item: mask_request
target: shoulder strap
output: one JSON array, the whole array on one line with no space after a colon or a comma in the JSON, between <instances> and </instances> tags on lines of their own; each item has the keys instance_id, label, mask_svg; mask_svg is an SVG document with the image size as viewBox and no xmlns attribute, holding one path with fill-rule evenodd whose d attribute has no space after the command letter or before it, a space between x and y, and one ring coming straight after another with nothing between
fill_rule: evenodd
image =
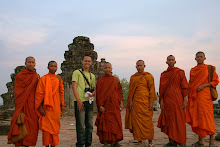
<instances>
[{"instance_id":1,"label":"shoulder strap","mask_svg":"<svg viewBox=\"0 0 220 147\"><path fill-rule=\"evenodd\" d=\"M90 87L91 87L89 81L88 80L81 70L79 70L83 76L89 86Z\"/></svg>"},{"instance_id":2,"label":"shoulder strap","mask_svg":"<svg viewBox=\"0 0 220 147\"><path fill-rule=\"evenodd\" d=\"M57 75L56 76L59 80L59 85L61 82L61 78L62 80L61 76Z\"/></svg>"},{"instance_id":3,"label":"shoulder strap","mask_svg":"<svg viewBox=\"0 0 220 147\"><path fill-rule=\"evenodd\" d=\"M213 81L212 80L215 69L215 66L209 65L208 64L208 69L209 77L208 75L209 79L209 82Z\"/></svg>"}]
</instances>

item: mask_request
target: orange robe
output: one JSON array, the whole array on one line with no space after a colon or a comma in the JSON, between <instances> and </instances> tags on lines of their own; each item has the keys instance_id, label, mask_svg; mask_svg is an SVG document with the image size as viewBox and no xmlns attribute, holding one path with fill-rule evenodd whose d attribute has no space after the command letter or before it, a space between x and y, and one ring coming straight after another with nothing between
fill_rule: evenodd
<instances>
[{"instance_id":1,"label":"orange robe","mask_svg":"<svg viewBox=\"0 0 220 147\"><path fill-rule=\"evenodd\" d=\"M14 135L19 135L20 133L19 127L16 122L18 116L22 111L25 115L25 118L24 123L28 133L28 135L23 139L14 144L18 146L22 145L31 146L35 146L37 141L39 127L38 129L38 118L37 113L36 113L34 108L35 100L35 92L39 78L37 73L35 71L31 71L26 69L27 70L23 70L17 74L15 81L14 93L15 103L15 110L13 116L11 120L11 124L10 131L8 135L8 139L10 140Z\"/></svg>"},{"instance_id":2,"label":"orange robe","mask_svg":"<svg viewBox=\"0 0 220 147\"><path fill-rule=\"evenodd\" d=\"M156 97L155 91L154 80L153 76L149 73L145 72L141 73L136 72L138 73L133 74L130 79L129 90L127 101L126 111L125 122L125 128L131 130L129 131L133 132L134 139L139 141L146 140L153 140L154 136L154 128L152 120L153 114L153 110L149 112L149 103L153 103L157 98ZM133 101L133 108L131 111L129 107L131 101Z\"/></svg>"},{"instance_id":3,"label":"orange robe","mask_svg":"<svg viewBox=\"0 0 220 147\"><path fill-rule=\"evenodd\" d=\"M38 84L36 92L35 107L36 111L40 118L39 123L40 130L44 131L43 132L43 145L47 145L51 144L53 146L57 146L59 142L59 138L58 136L60 129L61 106L61 105L65 106L64 97L64 88L62 78L60 82L59 80L55 74L49 73L48 73L41 78ZM43 116L40 114L38 109L40 105L43 101L43 107L45 111L45 115Z\"/></svg>"},{"instance_id":4,"label":"orange robe","mask_svg":"<svg viewBox=\"0 0 220 147\"><path fill-rule=\"evenodd\" d=\"M98 110L102 105L105 109L105 113L101 113L99 110L96 120L95 124L97 127L97 134L101 143L107 142L110 143L113 141L117 142L123 139L122 125L121 116L120 104L123 100L122 87L119 81L118 85L115 78L115 77L111 75L104 75L97 81L96 90L96 101Z\"/></svg>"},{"instance_id":5,"label":"orange robe","mask_svg":"<svg viewBox=\"0 0 220 147\"><path fill-rule=\"evenodd\" d=\"M193 68L192 68L190 72L189 89L189 97L188 104L186 112L186 122L191 125L193 132L194 132L199 135L200 138L203 138L209 135L215 134L215 126L213 110L213 103L210 92L210 87L206 87L202 90L198 92L196 89L197 89L197 87L203 84L208 83L208 69L207 65L198 65ZM214 72L212 81L209 83L214 87L218 86L219 80L218 76L216 72Z\"/></svg>"},{"instance_id":6,"label":"orange robe","mask_svg":"<svg viewBox=\"0 0 220 147\"><path fill-rule=\"evenodd\" d=\"M163 132L169 136L169 138L175 141L179 144L186 144L186 123L185 112L183 108L183 104L184 96L185 98L188 94L188 84L184 71L176 67L172 68L169 68L161 74L160 81L159 93L160 97L159 96L160 101L163 97L164 107L164 109L162 109L158 122L158 127L161 128L161 132Z\"/></svg>"}]
</instances>

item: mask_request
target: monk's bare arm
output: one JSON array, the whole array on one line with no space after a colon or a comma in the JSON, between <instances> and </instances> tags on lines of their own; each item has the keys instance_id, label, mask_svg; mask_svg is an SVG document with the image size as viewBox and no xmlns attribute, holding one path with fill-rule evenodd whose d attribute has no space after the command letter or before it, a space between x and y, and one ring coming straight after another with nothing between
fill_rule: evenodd
<instances>
[{"instance_id":1,"label":"monk's bare arm","mask_svg":"<svg viewBox=\"0 0 220 147\"><path fill-rule=\"evenodd\" d=\"M72 82L72 87L73 93L77 101L77 107L79 111L82 111L83 109L83 104L79 96L79 94L77 90L77 82L73 81Z\"/></svg>"},{"instance_id":2,"label":"monk's bare arm","mask_svg":"<svg viewBox=\"0 0 220 147\"><path fill-rule=\"evenodd\" d=\"M202 90L206 87L210 87L213 86L209 83L204 83L206 84L203 84L197 87L197 91L201 91Z\"/></svg>"},{"instance_id":3,"label":"monk's bare arm","mask_svg":"<svg viewBox=\"0 0 220 147\"><path fill-rule=\"evenodd\" d=\"M45 114L45 110L43 108L43 101L39 106L38 108L41 115L44 116Z\"/></svg>"},{"instance_id":4,"label":"monk's bare arm","mask_svg":"<svg viewBox=\"0 0 220 147\"><path fill-rule=\"evenodd\" d=\"M149 90L149 103L150 101L149 105L149 109L150 111L153 110L153 104L156 99L155 88L154 79L152 75L151 74L148 78Z\"/></svg>"}]
</instances>

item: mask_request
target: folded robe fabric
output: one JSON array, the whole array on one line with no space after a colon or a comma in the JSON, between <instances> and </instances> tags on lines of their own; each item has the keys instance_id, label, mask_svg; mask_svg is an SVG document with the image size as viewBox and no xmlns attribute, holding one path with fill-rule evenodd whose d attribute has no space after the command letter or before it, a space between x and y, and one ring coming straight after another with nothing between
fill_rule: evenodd
<instances>
[{"instance_id":1,"label":"folded robe fabric","mask_svg":"<svg viewBox=\"0 0 220 147\"><path fill-rule=\"evenodd\" d=\"M130 79L129 90L127 101L126 111L125 122L125 128L131 130L129 131L133 132L134 139L139 141L146 140L153 140L154 136L154 128L152 120L153 114L153 109L151 112L149 109L149 103L153 103L157 98L156 97L155 91L154 80L153 76L149 73L148 72L138 73L138 72L133 75L132 75ZM133 102L133 108L131 111L129 107L131 101Z\"/></svg>"},{"instance_id":2,"label":"folded robe fabric","mask_svg":"<svg viewBox=\"0 0 220 147\"><path fill-rule=\"evenodd\" d=\"M20 128L18 124L16 122L19 114L22 112L26 115L25 116L24 124L28 134L25 138L15 143L15 145L19 146L22 145L31 146L35 146L37 141L39 127L38 124L38 118L37 113L36 113L34 108L35 100L35 92L37 85L39 77L37 73L35 71L31 71L26 69L27 70L23 70L17 74L15 81L15 109L11 122L10 131L8 135L8 139L10 144L12 137L20 135Z\"/></svg>"},{"instance_id":3,"label":"folded robe fabric","mask_svg":"<svg viewBox=\"0 0 220 147\"><path fill-rule=\"evenodd\" d=\"M215 126L213 110L213 103L212 98L210 92L210 87L206 87L202 90L201 91L197 91L197 87L203 84L209 83L208 82L208 65L204 64L205 65L198 65L191 69L190 73L189 88L189 95L188 104L186 112L186 122L191 125L193 131L197 134L202 138L207 137L205 136L215 134ZM214 72L212 81L210 83L215 89L218 84L219 80L218 76L216 72Z\"/></svg>"},{"instance_id":4,"label":"folded robe fabric","mask_svg":"<svg viewBox=\"0 0 220 147\"><path fill-rule=\"evenodd\" d=\"M183 104L184 96L185 98L188 94L188 84L184 71L176 67L172 68L169 67L167 70L162 73L161 74L160 80L159 95L160 95L159 100L163 99L164 105L164 109L161 110L161 113L158 120L158 127L161 128L161 132L163 132L168 135L169 138L175 141L179 144L186 144L186 125L185 112L183 108Z\"/></svg>"},{"instance_id":5,"label":"folded robe fabric","mask_svg":"<svg viewBox=\"0 0 220 147\"><path fill-rule=\"evenodd\" d=\"M58 136L60 129L60 123L61 109L61 105L66 106L65 102L64 101L64 88L62 78L59 83L59 80L55 74L49 73L48 73L41 78L38 84L36 92L35 105L35 107L36 111L40 118L39 123L39 127L44 133L42 134L48 134L44 132L48 132L51 135ZM43 145L50 145L48 144L44 144L50 142L50 144L55 146L58 145L59 141L58 139L57 141L57 137L52 137L56 140L52 140L46 135L47 136L43 136ZM45 117L40 114L38 109L42 102L43 102L43 107L45 111Z\"/></svg>"},{"instance_id":6,"label":"folded robe fabric","mask_svg":"<svg viewBox=\"0 0 220 147\"><path fill-rule=\"evenodd\" d=\"M122 125L121 116L120 105L121 101L123 101L122 87L119 81L118 85L117 82L116 77L115 77L111 75L104 75L97 81L96 90L96 101L98 110L102 105L105 109L105 112L101 113L100 110L98 113L95 124L97 127L97 134L99 137L101 143L107 142L110 143L113 141L117 142L123 139Z\"/></svg>"}]
</instances>

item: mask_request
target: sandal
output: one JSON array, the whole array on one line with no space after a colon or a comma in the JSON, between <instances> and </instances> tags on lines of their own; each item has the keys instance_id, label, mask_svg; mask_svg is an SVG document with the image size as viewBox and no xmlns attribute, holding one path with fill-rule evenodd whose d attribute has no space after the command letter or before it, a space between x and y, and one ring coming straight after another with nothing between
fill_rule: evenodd
<instances>
[{"instance_id":1,"label":"sandal","mask_svg":"<svg viewBox=\"0 0 220 147\"><path fill-rule=\"evenodd\" d=\"M204 147L204 144L199 144L201 143L197 142L193 144L192 143L193 147Z\"/></svg>"},{"instance_id":2,"label":"sandal","mask_svg":"<svg viewBox=\"0 0 220 147\"><path fill-rule=\"evenodd\" d=\"M117 142L112 145L110 146L113 147L120 147L121 145Z\"/></svg>"},{"instance_id":3,"label":"sandal","mask_svg":"<svg viewBox=\"0 0 220 147\"><path fill-rule=\"evenodd\" d=\"M153 144L149 144L149 147L154 147L156 146L152 143Z\"/></svg>"},{"instance_id":4,"label":"sandal","mask_svg":"<svg viewBox=\"0 0 220 147\"><path fill-rule=\"evenodd\" d=\"M175 144L170 142L166 144L165 147L170 147L174 146L177 147L177 144Z\"/></svg>"}]
</instances>

